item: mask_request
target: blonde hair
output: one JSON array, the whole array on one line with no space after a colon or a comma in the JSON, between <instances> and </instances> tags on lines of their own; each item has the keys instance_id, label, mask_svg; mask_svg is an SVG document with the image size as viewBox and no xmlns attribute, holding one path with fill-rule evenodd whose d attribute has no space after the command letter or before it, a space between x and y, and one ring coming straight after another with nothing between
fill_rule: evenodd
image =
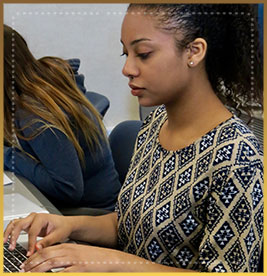
<instances>
[{"instance_id":1,"label":"blonde hair","mask_svg":"<svg viewBox=\"0 0 267 276\"><path fill-rule=\"evenodd\" d=\"M69 64L65 61L59 58L53 57L46 57L36 60L31 53L24 39L14 30L4 24L4 93L5 97L4 112L4 135L5 143L16 147L20 147L14 138L13 140L14 133L18 138L25 140L30 140L49 128L55 128L63 132L72 143L77 151L80 161L84 162L84 153L77 138L78 131L80 130L84 136L90 150L94 153L96 150L101 149L101 140L107 141L104 127L101 116L76 85L73 73ZM30 121L20 129L14 123L12 127L12 114L17 110L22 110L29 115L35 115L36 119ZM43 122L42 126L34 131L31 135L26 137L22 135L21 131L35 124L37 122Z\"/></svg>"}]
</instances>

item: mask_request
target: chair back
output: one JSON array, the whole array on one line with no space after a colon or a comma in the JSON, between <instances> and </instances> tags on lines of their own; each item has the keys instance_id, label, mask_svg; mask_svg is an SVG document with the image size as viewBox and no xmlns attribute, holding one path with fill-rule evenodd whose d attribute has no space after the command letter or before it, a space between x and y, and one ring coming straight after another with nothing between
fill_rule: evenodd
<instances>
[{"instance_id":1,"label":"chair back","mask_svg":"<svg viewBox=\"0 0 267 276\"><path fill-rule=\"evenodd\" d=\"M86 98L90 101L99 113L104 117L104 116L109 108L110 104L110 103L109 99L105 96L99 93L94 92L90 91L86 91L85 94Z\"/></svg>"},{"instance_id":2,"label":"chair back","mask_svg":"<svg viewBox=\"0 0 267 276\"><path fill-rule=\"evenodd\" d=\"M142 124L142 121L136 120L127 120L129 121L124 121L118 124L111 132L109 136L109 140L113 158L115 165L115 167L119 175L119 179L122 185L123 184L129 167L130 162L133 152L136 138Z\"/></svg>"}]
</instances>

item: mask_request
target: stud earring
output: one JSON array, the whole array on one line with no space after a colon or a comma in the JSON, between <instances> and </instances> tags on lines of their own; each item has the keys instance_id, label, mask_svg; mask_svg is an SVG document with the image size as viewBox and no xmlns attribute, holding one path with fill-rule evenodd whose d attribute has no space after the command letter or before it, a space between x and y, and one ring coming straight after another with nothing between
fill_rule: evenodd
<instances>
[{"instance_id":1,"label":"stud earring","mask_svg":"<svg viewBox=\"0 0 267 276\"><path fill-rule=\"evenodd\" d=\"M191 61L189 63L190 66L194 65L194 63L195 62Z\"/></svg>"}]
</instances>

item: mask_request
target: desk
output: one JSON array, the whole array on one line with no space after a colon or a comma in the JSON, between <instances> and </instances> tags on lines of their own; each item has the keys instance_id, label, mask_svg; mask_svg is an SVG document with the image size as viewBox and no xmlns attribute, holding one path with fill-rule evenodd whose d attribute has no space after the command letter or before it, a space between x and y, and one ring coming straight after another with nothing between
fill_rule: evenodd
<instances>
[{"instance_id":1,"label":"desk","mask_svg":"<svg viewBox=\"0 0 267 276\"><path fill-rule=\"evenodd\" d=\"M36 187L25 178L23 177L14 175L12 172L6 171L5 170L5 174L14 182L12 184L6 185L4 187L4 194L20 193L21 194L28 199L34 203L42 207L45 207L49 213L57 214L61 214L57 208L39 191Z\"/></svg>"}]
</instances>

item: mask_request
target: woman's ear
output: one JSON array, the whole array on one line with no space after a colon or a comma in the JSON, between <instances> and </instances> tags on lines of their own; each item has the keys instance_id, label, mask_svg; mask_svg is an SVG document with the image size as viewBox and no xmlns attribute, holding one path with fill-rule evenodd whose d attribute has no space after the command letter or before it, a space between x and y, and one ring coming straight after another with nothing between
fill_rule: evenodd
<instances>
[{"instance_id":1,"label":"woman's ear","mask_svg":"<svg viewBox=\"0 0 267 276\"><path fill-rule=\"evenodd\" d=\"M205 39L201 38L196 38L195 40L188 44L188 65L189 67L193 67L197 65L204 60L207 50L207 43Z\"/></svg>"}]
</instances>

